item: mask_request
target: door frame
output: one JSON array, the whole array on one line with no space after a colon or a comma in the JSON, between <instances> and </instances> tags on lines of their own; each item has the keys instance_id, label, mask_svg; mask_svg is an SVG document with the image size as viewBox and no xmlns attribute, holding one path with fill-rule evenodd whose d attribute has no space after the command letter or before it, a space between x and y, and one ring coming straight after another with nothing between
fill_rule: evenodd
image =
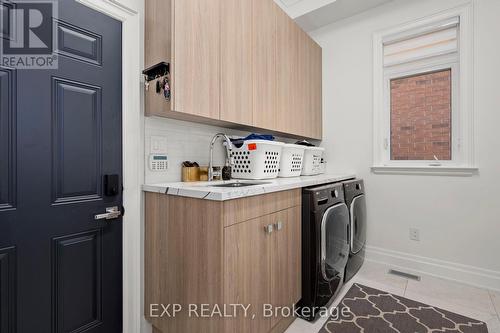
<instances>
[{"instance_id":1,"label":"door frame","mask_svg":"<svg viewBox=\"0 0 500 333\"><path fill-rule=\"evenodd\" d=\"M144 332L148 326L143 316L143 224L143 201L142 185L144 181L144 123L140 73L143 65L143 48L136 46L143 45L143 37L142 16L144 1L132 0L139 8L132 8L117 0L75 0L82 4L122 22L122 100L123 172L123 204L126 210L123 220L123 333L131 333Z\"/></svg>"}]
</instances>

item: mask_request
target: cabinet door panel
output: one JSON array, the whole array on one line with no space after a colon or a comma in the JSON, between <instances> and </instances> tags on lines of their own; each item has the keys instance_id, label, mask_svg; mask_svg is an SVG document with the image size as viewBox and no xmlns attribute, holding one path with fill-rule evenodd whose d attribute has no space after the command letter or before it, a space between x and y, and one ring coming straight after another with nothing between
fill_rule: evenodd
<instances>
[{"instance_id":1,"label":"cabinet door panel","mask_svg":"<svg viewBox=\"0 0 500 333\"><path fill-rule=\"evenodd\" d=\"M144 17L145 25L145 36L144 45L145 49L144 56L144 67L147 68L160 62L172 62L172 23L173 18L172 11L172 0L149 0L145 2L145 13ZM151 81L151 89L145 92L144 98L145 102L145 116L155 116L166 117L171 110L172 104L161 95L154 92L154 87L155 81Z\"/></svg>"},{"instance_id":2,"label":"cabinet door panel","mask_svg":"<svg viewBox=\"0 0 500 333\"><path fill-rule=\"evenodd\" d=\"M253 74L253 118L254 126L269 129L275 129L277 121L276 101L276 19L278 11L278 7L273 1L267 0L252 0L253 8Z\"/></svg>"},{"instance_id":3,"label":"cabinet door panel","mask_svg":"<svg viewBox=\"0 0 500 333\"><path fill-rule=\"evenodd\" d=\"M311 60L312 64L311 75L312 75L311 82L312 82L311 87L313 87L311 95L311 103L313 111L313 129L312 136L317 139L322 139L322 48L313 41L312 42L312 55Z\"/></svg>"},{"instance_id":4,"label":"cabinet door panel","mask_svg":"<svg viewBox=\"0 0 500 333\"><path fill-rule=\"evenodd\" d=\"M302 118L299 113L300 110L297 104L300 97L300 88L302 84L299 80L297 68L298 62L299 34L300 30L289 16L284 12L280 10L277 16L277 107L277 130L289 133L300 134L300 127L303 125Z\"/></svg>"},{"instance_id":5,"label":"cabinet door panel","mask_svg":"<svg viewBox=\"0 0 500 333\"><path fill-rule=\"evenodd\" d=\"M220 103L221 107L220 114L222 120L247 125L252 125L253 117L253 95L252 72L252 1L242 0L226 0L221 8L222 12L221 21L221 99Z\"/></svg>"},{"instance_id":6,"label":"cabinet door panel","mask_svg":"<svg viewBox=\"0 0 500 333\"><path fill-rule=\"evenodd\" d=\"M278 10L277 20L276 79L276 94L277 130L283 132L317 139L321 139L322 115L322 87L321 74L322 68L321 49L284 11Z\"/></svg>"},{"instance_id":7,"label":"cabinet door panel","mask_svg":"<svg viewBox=\"0 0 500 333\"><path fill-rule=\"evenodd\" d=\"M283 228L279 231L276 227L274 234L275 240L273 244L274 248L272 258L272 276L271 280L272 304L278 307L291 307L300 300L301 296L301 206L297 206L271 215L272 222L276 224L281 223ZM273 325L277 324L283 317L273 317Z\"/></svg>"},{"instance_id":8,"label":"cabinet door panel","mask_svg":"<svg viewBox=\"0 0 500 333\"><path fill-rule=\"evenodd\" d=\"M225 319L225 332L253 333L258 332L268 332L271 328L271 320L262 316L263 304L271 304L271 264L270 260L273 242L272 234L265 233L265 227L271 223L270 215L227 227L224 231L225 252L224 257L224 304L236 304L251 305L249 312L251 316L244 318L243 311L239 311L237 317ZM256 318L252 319L251 313L256 314Z\"/></svg>"},{"instance_id":9,"label":"cabinet door panel","mask_svg":"<svg viewBox=\"0 0 500 333\"><path fill-rule=\"evenodd\" d=\"M297 101L296 106L298 109L298 117L301 125L298 129L298 134L308 137L311 137L312 119L312 111L310 103L311 89L311 77L310 72L311 56L309 38L307 34L300 29L299 36L299 42L298 57L297 70L301 89Z\"/></svg>"},{"instance_id":10,"label":"cabinet door panel","mask_svg":"<svg viewBox=\"0 0 500 333\"><path fill-rule=\"evenodd\" d=\"M173 110L181 112L215 119L219 119L219 80L220 40L220 0L182 0L174 2L174 45L173 50L174 54L172 67L173 75L172 88Z\"/></svg>"}]
</instances>

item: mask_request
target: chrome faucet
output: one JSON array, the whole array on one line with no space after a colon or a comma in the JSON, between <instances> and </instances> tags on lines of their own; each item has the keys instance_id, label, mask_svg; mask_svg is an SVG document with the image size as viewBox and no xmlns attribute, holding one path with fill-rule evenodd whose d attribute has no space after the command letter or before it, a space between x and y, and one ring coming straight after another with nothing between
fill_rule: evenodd
<instances>
[{"instance_id":1,"label":"chrome faucet","mask_svg":"<svg viewBox=\"0 0 500 333\"><path fill-rule=\"evenodd\" d=\"M213 181L214 176L213 167L213 148L215 143L219 137L223 138L226 143L226 164L228 160L229 162L229 166L232 168L234 164L233 158L231 155L232 144L231 141L228 136L222 133L219 133L215 135L211 141L210 146L210 157L208 169L208 181Z\"/></svg>"}]
</instances>

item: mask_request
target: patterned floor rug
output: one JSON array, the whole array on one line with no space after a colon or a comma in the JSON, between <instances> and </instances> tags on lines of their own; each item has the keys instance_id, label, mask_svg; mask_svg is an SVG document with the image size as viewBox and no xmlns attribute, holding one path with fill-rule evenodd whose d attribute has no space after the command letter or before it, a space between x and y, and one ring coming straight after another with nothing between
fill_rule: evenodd
<instances>
[{"instance_id":1,"label":"patterned floor rug","mask_svg":"<svg viewBox=\"0 0 500 333\"><path fill-rule=\"evenodd\" d=\"M488 333L487 325L483 322L469 318L395 295L358 284L354 284L343 299L320 331L320 333L425 333L429 332L438 333Z\"/></svg>"}]
</instances>

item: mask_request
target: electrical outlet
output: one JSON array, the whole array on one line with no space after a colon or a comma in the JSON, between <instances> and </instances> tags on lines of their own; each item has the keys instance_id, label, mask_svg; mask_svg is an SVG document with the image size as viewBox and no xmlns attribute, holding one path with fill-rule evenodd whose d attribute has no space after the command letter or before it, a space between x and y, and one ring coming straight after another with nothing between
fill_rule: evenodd
<instances>
[{"instance_id":1,"label":"electrical outlet","mask_svg":"<svg viewBox=\"0 0 500 333\"><path fill-rule=\"evenodd\" d=\"M416 241L420 241L420 234L419 229L414 228L410 228L410 240Z\"/></svg>"},{"instance_id":2,"label":"electrical outlet","mask_svg":"<svg viewBox=\"0 0 500 333\"><path fill-rule=\"evenodd\" d=\"M167 146L167 138L163 136L151 136L150 153L151 154L166 154Z\"/></svg>"}]
</instances>

